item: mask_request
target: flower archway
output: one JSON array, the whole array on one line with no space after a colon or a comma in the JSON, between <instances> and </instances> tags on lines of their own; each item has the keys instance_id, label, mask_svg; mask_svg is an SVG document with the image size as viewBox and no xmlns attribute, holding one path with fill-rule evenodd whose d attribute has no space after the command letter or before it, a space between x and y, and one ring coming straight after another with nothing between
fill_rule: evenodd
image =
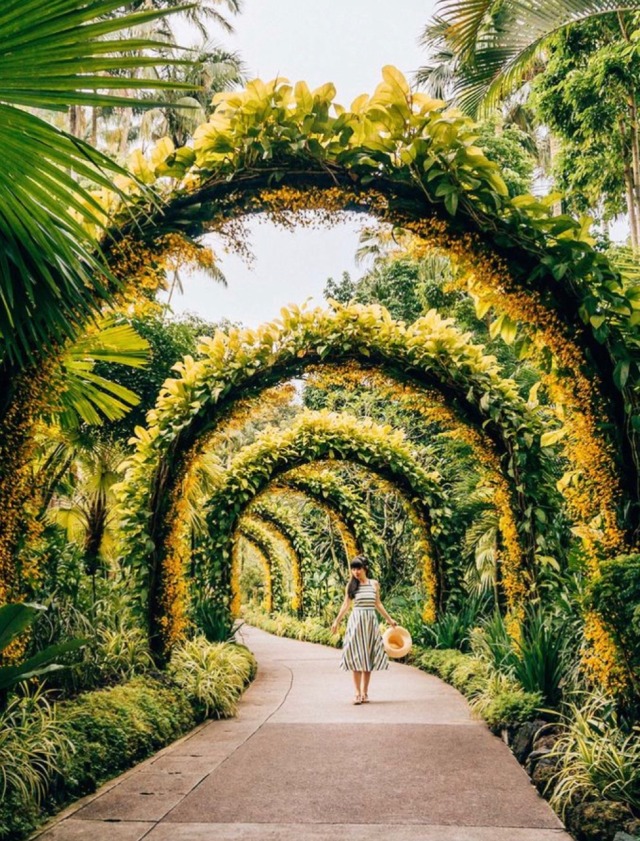
<instances>
[{"instance_id":1,"label":"flower archway","mask_svg":"<svg viewBox=\"0 0 640 841\"><path fill-rule=\"evenodd\" d=\"M206 559L205 574L217 607L223 612L229 611L235 586L231 582L232 558L232 538L240 516L250 502L275 479L295 467L329 457L342 459L357 463L389 479L414 500L429 536L429 545L421 545L423 578L427 595L426 618L433 618L444 593L443 571L439 563L435 542L441 527L430 512L444 509L439 475L423 468L400 431L365 420L323 412L305 412L287 429L280 431L266 429L254 443L243 448L220 477L208 500L206 518L208 527L202 554ZM140 567L135 570L139 591L149 594L148 614L152 641L156 649L167 649L184 631L188 585L185 577L187 547L175 531L163 566L151 576L152 571Z\"/></svg>"},{"instance_id":2,"label":"flower archway","mask_svg":"<svg viewBox=\"0 0 640 841\"><path fill-rule=\"evenodd\" d=\"M292 86L281 78L270 83L252 82L245 91L219 95L212 118L197 131L193 147L176 148L164 137L148 155L135 152L129 164L139 181L118 182L119 193L104 190L95 197L111 227L104 246L112 271L125 284L118 294L137 294L140 283L148 292L156 289L166 261L179 250L197 256L197 238L209 230L233 231L234 222L249 214L267 213L286 222L311 208L332 222L346 212L366 213L414 232L429 248L444 249L461 265L463 281L482 307L500 314L494 323L501 334L512 338L515 329L526 329L538 355L551 353L554 363L544 375L546 388L562 417L563 446L574 466L564 489L578 515L585 519L589 494L602 503L596 527L585 526L590 542L601 542L605 554L620 550L625 539L616 522L616 512L624 509L628 533L638 526L640 486L640 400L634 387L640 377L639 350L626 340L633 332L640 296L594 247L583 222L550 215L547 207L528 196L509 200L498 169L474 144L474 126L468 119L439 102L413 92L397 69L387 67L373 96L360 96L348 110L336 105L331 84L312 91L302 82ZM0 417L0 584L11 590L13 555L21 534L21 519L12 513L26 509L30 493L25 468L37 415L34 410L54 388L52 376L27 377L37 387L21 388L22 380L7 370L3 376L10 386ZM137 211L121 203L122 192L131 194ZM42 367L35 359L34 374Z\"/></svg>"}]
</instances>

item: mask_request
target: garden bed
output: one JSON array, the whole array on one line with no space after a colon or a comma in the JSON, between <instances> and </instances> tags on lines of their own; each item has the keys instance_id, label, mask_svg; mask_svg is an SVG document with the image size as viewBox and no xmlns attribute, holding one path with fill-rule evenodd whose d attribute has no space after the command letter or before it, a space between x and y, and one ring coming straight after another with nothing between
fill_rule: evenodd
<instances>
[{"instance_id":1,"label":"garden bed","mask_svg":"<svg viewBox=\"0 0 640 841\"><path fill-rule=\"evenodd\" d=\"M226 717L235 713L235 703L256 672L255 657L241 645L209 646L193 641L190 645L200 653L216 653L218 669L222 660L233 666L237 678L230 681L227 672L224 686L194 680L194 668L140 675L123 684L83 693L71 700L50 704L43 695L17 697L9 705L2 730L8 733L5 745L13 730L17 752L25 747L24 734L30 731L34 737L30 763L41 762L45 771L38 785L21 785L18 777L10 780L0 806L0 840L17 841L28 836L46 819L77 799L96 790L102 784L145 759L191 730L207 717ZM192 667L194 662L193 650L186 649ZM207 670L206 662L200 669L201 677ZM47 744L52 748L46 757L44 751Z\"/></svg>"}]
</instances>

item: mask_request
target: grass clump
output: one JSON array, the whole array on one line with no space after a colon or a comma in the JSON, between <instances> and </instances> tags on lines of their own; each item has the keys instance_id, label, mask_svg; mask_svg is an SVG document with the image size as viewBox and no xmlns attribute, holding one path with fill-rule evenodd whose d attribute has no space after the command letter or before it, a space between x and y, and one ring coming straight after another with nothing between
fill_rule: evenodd
<instances>
[{"instance_id":1,"label":"grass clump","mask_svg":"<svg viewBox=\"0 0 640 841\"><path fill-rule=\"evenodd\" d=\"M205 716L229 717L235 714L238 700L245 686L254 676L256 668L255 657L243 646L221 643L209 643L205 636L199 636L184 642L173 652L168 671L173 680L196 704L203 712Z\"/></svg>"}]
</instances>

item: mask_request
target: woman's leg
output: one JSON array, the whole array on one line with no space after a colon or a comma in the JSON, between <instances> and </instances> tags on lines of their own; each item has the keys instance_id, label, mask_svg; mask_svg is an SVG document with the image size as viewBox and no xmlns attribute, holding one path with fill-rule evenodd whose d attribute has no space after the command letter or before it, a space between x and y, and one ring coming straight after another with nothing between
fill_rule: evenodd
<instances>
[{"instance_id":1,"label":"woman's leg","mask_svg":"<svg viewBox=\"0 0 640 841\"><path fill-rule=\"evenodd\" d=\"M362 694L361 686L362 674L364 674L360 671L353 670L352 673L356 695L359 696Z\"/></svg>"},{"instance_id":2,"label":"woman's leg","mask_svg":"<svg viewBox=\"0 0 640 841\"><path fill-rule=\"evenodd\" d=\"M371 671L364 671L362 674L362 694L364 698L368 698L368 689L371 676Z\"/></svg>"}]
</instances>

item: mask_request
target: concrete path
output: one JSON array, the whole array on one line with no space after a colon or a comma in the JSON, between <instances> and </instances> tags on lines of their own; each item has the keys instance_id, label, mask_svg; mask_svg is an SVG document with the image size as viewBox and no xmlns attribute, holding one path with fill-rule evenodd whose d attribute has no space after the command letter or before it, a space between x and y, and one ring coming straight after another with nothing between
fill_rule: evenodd
<instances>
[{"instance_id":1,"label":"concrete path","mask_svg":"<svg viewBox=\"0 0 640 841\"><path fill-rule=\"evenodd\" d=\"M339 651L330 648L279 638L245 626L240 634L259 659L258 677L243 697L237 719L208 722L66 811L58 822L39 835L40 841L323 841L570 841L557 818L504 744L472 717L461 694L437 679L411 667L393 663L389 671L372 675L369 705L353 706L351 676L338 670Z\"/></svg>"}]
</instances>

